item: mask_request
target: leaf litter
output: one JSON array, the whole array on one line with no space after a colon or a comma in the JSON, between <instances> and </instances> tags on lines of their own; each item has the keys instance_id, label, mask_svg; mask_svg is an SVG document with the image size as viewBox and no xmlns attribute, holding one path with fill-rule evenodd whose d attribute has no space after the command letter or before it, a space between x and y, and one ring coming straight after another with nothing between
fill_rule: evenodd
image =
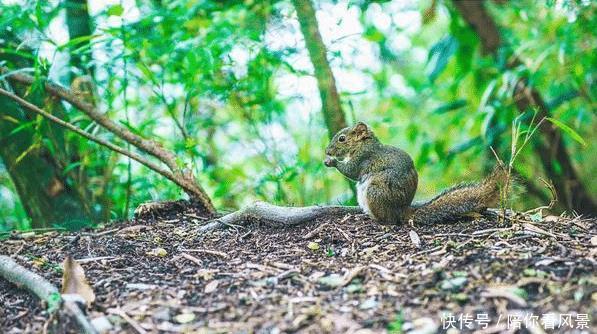
<instances>
[{"instance_id":1,"label":"leaf litter","mask_svg":"<svg viewBox=\"0 0 597 334\"><path fill-rule=\"evenodd\" d=\"M12 255L16 261L60 287L62 276L60 265L70 254L85 271L82 282L88 281L96 295L87 315L107 333L138 332L156 333L197 332L242 332L363 333L394 332L431 333L442 330L442 319L448 314L487 315L489 330L499 331L498 318L514 314L589 314L589 327L594 329L597 297L595 266L597 225L595 219L561 217L544 219L517 214L501 220L493 214L471 220L428 226L384 226L376 224L363 215L331 216L300 226L281 229L269 227L266 222L256 221L244 229L235 226L201 235L196 230L209 219L191 204L179 205L89 232L65 233L50 232L21 239L16 235L0 244L0 253ZM0 279L0 333L41 332L48 318L40 303L28 293ZM464 333L481 329L475 324L472 328L463 327Z\"/></svg>"}]
</instances>

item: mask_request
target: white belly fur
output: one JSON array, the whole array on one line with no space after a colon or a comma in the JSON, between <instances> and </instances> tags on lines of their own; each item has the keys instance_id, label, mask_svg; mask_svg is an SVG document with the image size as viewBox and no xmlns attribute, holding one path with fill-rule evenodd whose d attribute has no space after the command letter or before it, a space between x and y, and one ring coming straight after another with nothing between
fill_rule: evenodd
<instances>
[{"instance_id":1,"label":"white belly fur","mask_svg":"<svg viewBox=\"0 0 597 334\"><path fill-rule=\"evenodd\" d=\"M367 194L367 189L370 183L370 178L366 177L362 179L364 180L359 181L356 186L357 190L357 200L358 204L363 211L368 214L370 214L369 204L367 199L366 192Z\"/></svg>"}]
</instances>

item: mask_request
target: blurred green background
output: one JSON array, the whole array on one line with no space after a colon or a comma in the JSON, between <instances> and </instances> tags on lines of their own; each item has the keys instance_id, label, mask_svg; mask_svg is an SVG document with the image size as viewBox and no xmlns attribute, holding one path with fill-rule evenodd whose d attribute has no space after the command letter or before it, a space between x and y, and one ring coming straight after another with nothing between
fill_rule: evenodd
<instances>
[{"instance_id":1,"label":"blurred green background","mask_svg":"<svg viewBox=\"0 0 597 334\"><path fill-rule=\"evenodd\" d=\"M7 70L30 74L41 80L48 78L80 93L109 117L143 137L155 139L177 154L180 163L191 167L220 211L229 211L257 199L287 205L354 202L352 191L340 173L323 165L324 149L329 139L313 67L326 66L310 57L295 9L296 1L203 1L199 0L151 1L0 1L0 65ZM506 163L512 159L513 127L522 130L515 147L522 148L512 167L525 191L513 202L515 209L527 209L547 204L552 195L539 178L551 179L561 193L555 212L593 213L597 190L596 107L595 68L597 64L596 1L480 1L500 35L499 45L490 50L482 35L486 26L471 28L456 1L314 1L317 24L336 83L346 124L365 120L385 143L402 147L413 156L420 177L417 199L426 199L454 183L479 179L496 164L490 145ZM0 231L58 226L76 228L104 221L129 218L137 205L146 201L184 198L185 194L169 181L144 167L27 112L5 98L0 103ZM102 129L71 106L46 96L38 84L30 87L10 87L14 91L82 129L126 148L127 144ZM557 132L573 169L562 165L562 156L542 159L540 154L557 150L558 143L547 140L540 128L523 147L524 132L540 121L541 110L533 105L521 109L516 102L516 85L521 81L540 95L553 121L542 125ZM11 85L2 74L0 84L4 89ZM578 186L585 191L584 199L578 199Z\"/></svg>"}]
</instances>

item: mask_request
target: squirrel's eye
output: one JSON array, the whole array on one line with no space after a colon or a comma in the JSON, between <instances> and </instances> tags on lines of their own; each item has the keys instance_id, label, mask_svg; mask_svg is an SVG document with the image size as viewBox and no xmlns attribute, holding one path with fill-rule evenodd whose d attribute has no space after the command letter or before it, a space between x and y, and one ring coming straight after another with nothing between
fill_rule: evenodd
<instances>
[{"instance_id":1,"label":"squirrel's eye","mask_svg":"<svg viewBox=\"0 0 597 334\"><path fill-rule=\"evenodd\" d=\"M340 142L345 142L346 140L346 136L342 135L338 138L339 143Z\"/></svg>"}]
</instances>

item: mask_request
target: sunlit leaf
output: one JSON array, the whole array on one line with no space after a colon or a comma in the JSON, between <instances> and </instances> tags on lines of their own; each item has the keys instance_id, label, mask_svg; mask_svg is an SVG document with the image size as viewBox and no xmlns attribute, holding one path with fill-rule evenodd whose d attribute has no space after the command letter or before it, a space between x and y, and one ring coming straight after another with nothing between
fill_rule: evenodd
<instances>
[{"instance_id":1,"label":"sunlit leaf","mask_svg":"<svg viewBox=\"0 0 597 334\"><path fill-rule=\"evenodd\" d=\"M555 125L567 134L573 139L582 145L586 147L587 145L586 141L573 129L559 120L550 117L546 118L546 119Z\"/></svg>"},{"instance_id":2,"label":"sunlit leaf","mask_svg":"<svg viewBox=\"0 0 597 334\"><path fill-rule=\"evenodd\" d=\"M72 163L65 167L63 171L63 175L64 173L65 175L70 171L80 166L81 166L82 163L79 161Z\"/></svg>"},{"instance_id":3,"label":"sunlit leaf","mask_svg":"<svg viewBox=\"0 0 597 334\"><path fill-rule=\"evenodd\" d=\"M467 105L467 101L462 99L459 99L452 102L450 102L441 106L437 108L432 112L435 114L442 114L451 111L459 109Z\"/></svg>"},{"instance_id":4,"label":"sunlit leaf","mask_svg":"<svg viewBox=\"0 0 597 334\"><path fill-rule=\"evenodd\" d=\"M431 48L428 55L428 76L430 81L434 82L436 79L443 71L446 67L450 58L454 54L457 49L458 45L458 41L452 36L448 35L440 40L434 45Z\"/></svg>"},{"instance_id":5,"label":"sunlit leaf","mask_svg":"<svg viewBox=\"0 0 597 334\"><path fill-rule=\"evenodd\" d=\"M108 8L107 10L107 14L110 16L120 16L123 14L124 10L123 6L119 4L115 5L113 5Z\"/></svg>"}]
</instances>

